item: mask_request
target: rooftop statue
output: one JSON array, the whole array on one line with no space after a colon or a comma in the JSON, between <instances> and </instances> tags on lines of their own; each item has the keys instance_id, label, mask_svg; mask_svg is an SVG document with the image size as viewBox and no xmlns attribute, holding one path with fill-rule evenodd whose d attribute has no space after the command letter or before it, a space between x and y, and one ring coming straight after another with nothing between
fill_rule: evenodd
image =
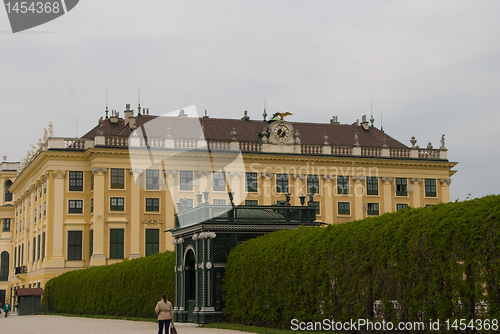
<instances>
[{"instance_id":1,"label":"rooftop statue","mask_svg":"<svg viewBox=\"0 0 500 334\"><path fill-rule=\"evenodd\" d=\"M291 115L293 115L292 113L288 112L280 113L282 112L278 112L273 115L272 120L280 120L284 120L284 117ZM278 118L279 116L279 119Z\"/></svg>"}]
</instances>

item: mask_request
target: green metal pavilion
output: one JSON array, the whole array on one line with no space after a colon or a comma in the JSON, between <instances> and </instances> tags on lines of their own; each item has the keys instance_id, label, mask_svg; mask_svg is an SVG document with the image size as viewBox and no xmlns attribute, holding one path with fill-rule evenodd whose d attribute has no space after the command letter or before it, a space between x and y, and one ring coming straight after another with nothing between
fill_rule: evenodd
<instances>
[{"instance_id":1,"label":"green metal pavilion","mask_svg":"<svg viewBox=\"0 0 500 334\"><path fill-rule=\"evenodd\" d=\"M198 195L198 205L193 208L185 208L183 199L177 204L179 209L176 215L176 227L169 231L173 234L176 256L175 273L175 295L174 320L182 322L208 323L216 321L222 315L223 304L222 293L222 282L229 252L233 248L249 239L257 237L274 231L286 229L295 229L301 226L319 226L321 222L316 222L316 208L313 203L311 194L307 203L305 203L305 196L300 196L302 206L290 206L290 195L286 193L286 200L270 206L252 206L212 205L208 204L208 191ZM228 195L232 203L232 192ZM201 202L203 194L206 202Z\"/></svg>"}]
</instances>

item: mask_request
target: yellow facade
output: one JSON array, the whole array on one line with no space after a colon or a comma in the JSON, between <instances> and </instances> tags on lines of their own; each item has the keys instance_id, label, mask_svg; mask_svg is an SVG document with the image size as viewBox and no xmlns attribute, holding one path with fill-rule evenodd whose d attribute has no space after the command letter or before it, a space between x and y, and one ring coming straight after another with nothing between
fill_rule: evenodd
<instances>
[{"instance_id":1,"label":"yellow facade","mask_svg":"<svg viewBox=\"0 0 500 334\"><path fill-rule=\"evenodd\" d=\"M10 189L13 195L12 201L1 203L0 218L11 218L10 230L2 232L0 251L9 254L8 279L0 282L0 291L4 291L6 301L11 299L15 288L44 287L48 280L67 271L108 264L145 256L150 252L174 250L171 234L165 232L175 227L175 212L179 198L189 198L196 207L198 201L196 195L208 190L208 202L212 204L216 199L228 204L226 189L235 192L235 203L269 205L285 199L285 194L278 192L286 179L292 205L301 205L300 196L305 195L316 185L317 192L312 199L318 207L317 220L330 225L365 218L373 214L392 212L403 206L421 207L449 201L451 168L457 164L447 161L444 146L439 150L432 150L434 159L424 158L421 148L406 148L404 157L398 157L398 150L384 147L367 150L356 145L347 149L350 154L337 155L334 146L326 143L310 155L297 138L292 144L267 142L249 145L237 140L235 131L232 140L218 140L227 149L219 156L224 165L234 158L234 147L241 149L245 168L225 169L225 189L217 190L213 172L219 169L215 166L199 164L201 157L208 157L210 152L193 150L191 155L186 155L182 164L166 167L164 161L160 164L132 163L128 147L129 141L125 136L103 133L101 120L99 130L92 138L68 139L48 136L28 160L14 166L19 171L1 170L0 190L4 191L7 180L14 181ZM166 149L155 152L158 161L172 160L177 151ZM247 192L247 173L257 177L256 192ZM187 190L182 189L181 174L186 171L193 173ZM169 140L177 144L176 139L166 138L161 147L168 147ZM150 178L153 182L157 189L147 189ZM340 178L344 178L345 186L339 191ZM398 182L407 182L402 189ZM217 140L210 139L211 148Z\"/></svg>"}]
</instances>

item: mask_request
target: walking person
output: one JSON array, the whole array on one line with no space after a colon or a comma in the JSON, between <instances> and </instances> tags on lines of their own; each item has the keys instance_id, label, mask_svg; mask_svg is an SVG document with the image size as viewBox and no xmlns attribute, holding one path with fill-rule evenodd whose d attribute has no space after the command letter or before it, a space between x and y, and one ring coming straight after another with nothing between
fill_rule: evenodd
<instances>
[{"instance_id":1,"label":"walking person","mask_svg":"<svg viewBox=\"0 0 500 334\"><path fill-rule=\"evenodd\" d=\"M173 308L171 302L166 299L166 294L162 294L162 298L157 304L155 308L155 312L158 316L158 320L159 326L158 334L163 334L163 327L165 327L165 334L169 334L170 323L173 322Z\"/></svg>"},{"instance_id":2,"label":"walking person","mask_svg":"<svg viewBox=\"0 0 500 334\"><path fill-rule=\"evenodd\" d=\"M7 317L10 310L10 304L9 306L8 302L6 302L3 307L4 308L2 308L5 314L5 317Z\"/></svg>"}]
</instances>

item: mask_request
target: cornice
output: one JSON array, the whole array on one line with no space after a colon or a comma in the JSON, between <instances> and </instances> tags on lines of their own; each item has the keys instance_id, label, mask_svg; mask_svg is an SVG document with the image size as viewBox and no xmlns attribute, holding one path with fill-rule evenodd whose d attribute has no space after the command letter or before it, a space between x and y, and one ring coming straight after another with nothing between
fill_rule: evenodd
<instances>
[{"instance_id":1,"label":"cornice","mask_svg":"<svg viewBox=\"0 0 500 334\"><path fill-rule=\"evenodd\" d=\"M97 147L99 148L93 147L95 148L90 148L84 151L86 157L89 157L93 155L110 155L108 154L117 155L129 155L129 152L128 147Z\"/></svg>"}]
</instances>

